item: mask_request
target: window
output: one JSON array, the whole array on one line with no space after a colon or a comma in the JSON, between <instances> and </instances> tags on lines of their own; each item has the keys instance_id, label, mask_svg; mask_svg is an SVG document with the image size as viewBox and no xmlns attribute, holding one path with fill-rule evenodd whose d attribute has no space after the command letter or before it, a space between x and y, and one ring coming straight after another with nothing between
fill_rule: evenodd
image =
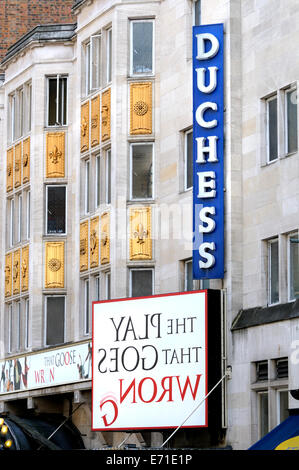
<instances>
[{"instance_id":1,"label":"window","mask_svg":"<svg viewBox=\"0 0 299 470\"><path fill-rule=\"evenodd\" d=\"M184 189L186 190L192 187L193 185L193 132L194 131L190 130L184 133L184 157L185 155L184 162L185 169L184 174L185 174Z\"/></svg>"},{"instance_id":2,"label":"window","mask_svg":"<svg viewBox=\"0 0 299 470\"><path fill-rule=\"evenodd\" d=\"M154 271L151 267L146 269L130 269L130 296L135 297L148 296L153 295L153 281Z\"/></svg>"},{"instance_id":3,"label":"window","mask_svg":"<svg viewBox=\"0 0 299 470\"><path fill-rule=\"evenodd\" d=\"M53 77L48 77L47 82L47 126L63 126L67 124L67 76L58 75Z\"/></svg>"},{"instance_id":4,"label":"window","mask_svg":"<svg viewBox=\"0 0 299 470\"><path fill-rule=\"evenodd\" d=\"M283 389L281 390L277 390L277 425L279 424L289 417L288 404L288 390Z\"/></svg>"},{"instance_id":5,"label":"window","mask_svg":"<svg viewBox=\"0 0 299 470\"><path fill-rule=\"evenodd\" d=\"M290 89L285 92L285 124L286 146L286 153L291 153L297 151L297 89Z\"/></svg>"},{"instance_id":6,"label":"window","mask_svg":"<svg viewBox=\"0 0 299 470\"><path fill-rule=\"evenodd\" d=\"M21 302L17 302L16 305L16 349L18 352L21 348Z\"/></svg>"},{"instance_id":7,"label":"window","mask_svg":"<svg viewBox=\"0 0 299 470\"><path fill-rule=\"evenodd\" d=\"M99 301L100 299L100 276L98 275L99 276L95 276L95 292L94 301Z\"/></svg>"},{"instance_id":8,"label":"window","mask_svg":"<svg viewBox=\"0 0 299 470\"><path fill-rule=\"evenodd\" d=\"M89 334L90 326L89 309L90 311L89 304L89 296L90 298L89 291L89 280L88 279L84 280L84 334Z\"/></svg>"},{"instance_id":9,"label":"window","mask_svg":"<svg viewBox=\"0 0 299 470\"><path fill-rule=\"evenodd\" d=\"M13 315L12 304L9 304L8 307L8 351L9 353L12 352L13 332Z\"/></svg>"},{"instance_id":10,"label":"window","mask_svg":"<svg viewBox=\"0 0 299 470\"><path fill-rule=\"evenodd\" d=\"M106 295L106 299L109 300L111 299L111 277L110 272L106 272L108 273L105 273L105 285Z\"/></svg>"},{"instance_id":11,"label":"window","mask_svg":"<svg viewBox=\"0 0 299 470\"><path fill-rule=\"evenodd\" d=\"M30 340L30 318L29 303L29 299L26 299L25 302L25 348L27 349L29 348Z\"/></svg>"},{"instance_id":12,"label":"window","mask_svg":"<svg viewBox=\"0 0 299 470\"><path fill-rule=\"evenodd\" d=\"M288 376L288 358L280 358L282 359L277 359L275 363L276 371L276 378L287 378Z\"/></svg>"},{"instance_id":13,"label":"window","mask_svg":"<svg viewBox=\"0 0 299 470\"><path fill-rule=\"evenodd\" d=\"M92 92L100 87L100 77L101 71L100 67L101 61L101 34L97 34L90 37L89 41L83 45L83 54L82 75L83 79L82 86L82 95L85 96L89 95Z\"/></svg>"},{"instance_id":14,"label":"window","mask_svg":"<svg viewBox=\"0 0 299 470\"><path fill-rule=\"evenodd\" d=\"M46 234L66 234L66 186L57 186L47 186L46 189L47 218L46 219Z\"/></svg>"},{"instance_id":15,"label":"window","mask_svg":"<svg viewBox=\"0 0 299 470\"><path fill-rule=\"evenodd\" d=\"M269 422L268 424L269 419L268 406L269 406L268 399L268 393L267 391L263 391L258 393L258 420L259 438L261 438L269 432Z\"/></svg>"},{"instance_id":16,"label":"window","mask_svg":"<svg viewBox=\"0 0 299 470\"><path fill-rule=\"evenodd\" d=\"M154 24L152 20L139 20L137 21L131 21L131 75L144 75L153 73L153 51L154 47L153 44L153 28Z\"/></svg>"},{"instance_id":17,"label":"window","mask_svg":"<svg viewBox=\"0 0 299 470\"><path fill-rule=\"evenodd\" d=\"M193 0L193 22L195 26L200 25L201 23L201 0Z\"/></svg>"},{"instance_id":18,"label":"window","mask_svg":"<svg viewBox=\"0 0 299 470\"><path fill-rule=\"evenodd\" d=\"M32 101L32 88L31 83L27 83L22 86L9 95L8 100L8 139L10 143L20 138L26 134L31 131Z\"/></svg>"},{"instance_id":19,"label":"window","mask_svg":"<svg viewBox=\"0 0 299 470\"><path fill-rule=\"evenodd\" d=\"M266 102L267 110L267 154L268 162L278 159L278 131L277 108L277 95L270 97Z\"/></svg>"},{"instance_id":20,"label":"window","mask_svg":"<svg viewBox=\"0 0 299 470\"><path fill-rule=\"evenodd\" d=\"M65 296L47 296L45 302L46 313L45 326L45 345L54 345L64 343L65 329Z\"/></svg>"},{"instance_id":21,"label":"window","mask_svg":"<svg viewBox=\"0 0 299 470\"><path fill-rule=\"evenodd\" d=\"M187 291L192 291L193 289L193 265L192 260L191 260L184 262L184 271L185 276L184 281L184 290Z\"/></svg>"},{"instance_id":22,"label":"window","mask_svg":"<svg viewBox=\"0 0 299 470\"><path fill-rule=\"evenodd\" d=\"M17 196L18 214L18 223L17 228L18 226L17 238L17 242L21 242L22 238L22 194L20 194Z\"/></svg>"},{"instance_id":23,"label":"window","mask_svg":"<svg viewBox=\"0 0 299 470\"><path fill-rule=\"evenodd\" d=\"M30 211L31 213L30 206L30 191L27 191L26 194L26 230L26 239L28 240L30 237Z\"/></svg>"},{"instance_id":24,"label":"window","mask_svg":"<svg viewBox=\"0 0 299 470\"><path fill-rule=\"evenodd\" d=\"M14 244L15 240L15 235L14 231L15 225L14 216L15 218L14 209L14 199L10 199L10 244L11 248Z\"/></svg>"},{"instance_id":25,"label":"window","mask_svg":"<svg viewBox=\"0 0 299 470\"><path fill-rule=\"evenodd\" d=\"M111 151L110 149L106 151L106 195L105 199L107 204L110 204L111 202Z\"/></svg>"},{"instance_id":26,"label":"window","mask_svg":"<svg viewBox=\"0 0 299 470\"><path fill-rule=\"evenodd\" d=\"M256 380L259 381L264 381L268 379L268 362L266 361L256 362Z\"/></svg>"},{"instance_id":27,"label":"window","mask_svg":"<svg viewBox=\"0 0 299 470\"><path fill-rule=\"evenodd\" d=\"M99 207L101 202L101 157L102 156L98 155L96 157L96 170L95 175L96 179L95 186L95 193L96 207Z\"/></svg>"},{"instance_id":28,"label":"window","mask_svg":"<svg viewBox=\"0 0 299 470\"><path fill-rule=\"evenodd\" d=\"M87 160L85 162L85 193L84 191L85 197L85 202L84 200L85 208L85 212L86 214L89 213L90 207L89 203L90 197L90 162L91 161Z\"/></svg>"},{"instance_id":29,"label":"window","mask_svg":"<svg viewBox=\"0 0 299 470\"><path fill-rule=\"evenodd\" d=\"M107 62L106 67L107 65L106 74L106 79L107 83L110 83L112 80L112 30L111 28L107 30L107 34L106 38L107 42L107 51L106 55L107 59Z\"/></svg>"},{"instance_id":30,"label":"window","mask_svg":"<svg viewBox=\"0 0 299 470\"><path fill-rule=\"evenodd\" d=\"M288 254L288 268L289 300L293 300L299 298L299 243L298 232L291 234L288 238L288 247L289 245Z\"/></svg>"},{"instance_id":31,"label":"window","mask_svg":"<svg viewBox=\"0 0 299 470\"><path fill-rule=\"evenodd\" d=\"M279 248L278 239L275 239L268 242L268 300L269 304L274 304L279 302Z\"/></svg>"},{"instance_id":32,"label":"window","mask_svg":"<svg viewBox=\"0 0 299 470\"><path fill-rule=\"evenodd\" d=\"M153 144L131 144L131 190L130 199L151 199L153 196L152 180L153 170Z\"/></svg>"}]
</instances>

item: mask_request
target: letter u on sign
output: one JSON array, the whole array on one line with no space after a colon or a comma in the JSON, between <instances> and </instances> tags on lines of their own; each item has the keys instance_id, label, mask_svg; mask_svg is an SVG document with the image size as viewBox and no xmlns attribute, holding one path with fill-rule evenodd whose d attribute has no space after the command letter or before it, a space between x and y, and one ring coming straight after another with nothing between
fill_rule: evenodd
<instances>
[{"instance_id":1,"label":"letter u on sign","mask_svg":"<svg viewBox=\"0 0 299 470\"><path fill-rule=\"evenodd\" d=\"M224 131L223 105L224 101L224 74L223 70L224 56L223 25L219 24L193 26L193 275L194 279L220 279L224 277L224 176L223 172L224 166L224 153L223 149Z\"/></svg>"}]
</instances>

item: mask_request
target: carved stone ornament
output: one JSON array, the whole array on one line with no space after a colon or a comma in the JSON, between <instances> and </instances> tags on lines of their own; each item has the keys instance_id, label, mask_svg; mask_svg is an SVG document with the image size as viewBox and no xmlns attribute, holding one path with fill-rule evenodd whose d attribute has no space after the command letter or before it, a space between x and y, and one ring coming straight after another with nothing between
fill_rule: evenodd
<instances>
[{"instance_id":1,"label":"carved stone ornament","mask_svg":"<svg viewBox=\"0 0 299 470\"><path fill-rule=\"evenodd\" d=\"M22 274L22 278L24 279L26 278L27 268L27 264L25 260L23 260L22 263L22 271L21 269Z\"/></svg>"},{"instance_id":2,"label":"carved stone ornament","mask_svg":"<svg viewBox=\"0 0 299 470\"><path fill-rule=\"evenodd\" d=\"M105 126L107 126L109 118L108 111L109 113L109 107L107 105L103 105L102 108L101 112L102 114L102 124Z\"/></svg>"},{"instance_id":3,"label":"carved stone ornament","mask_svg":"<svg viewBox=\"0 0 299 470\"><path fill-rule=\"evenodd\" d=\"M136 237L137 239L137 243L141 243L139 244L145 243L145 238L147 237L148 233L148 232L146 229L145 231L142 223L139 223L136 228L136 229L133 234L135 239Z\"/></svg>"},{"instance_id":4,"label":"carved stone ornament","mask_svg":"<svg viewBox=\"0 0 299 470\"><path fill-rule=\"evenodd\" d=\"M108 235L106 231L104 230L101 235L101 239L103 247L104 246L106 246L108 241Z\"/></svg>"},{"instance_id":5,"label":"carved stone ornament","mask_svg":"<svg viewBox=\"0 0 299 470\"><path fill-rule=\"evenodd\" d=\"M9 164L8 163L7 170L7 175L10 177L12 173L12 166Z\"/></svg>"},{"instance_id":6,"label":"carved stone ornament","mask_svg":"<svg viewBox=\"0 0 299 470\"><path fill-rule=\"evenodd\" d=\"M16 283L16 281L18 278L18 274L19 264L18 260L15 260L13 266L13 279Z\"/></svg>"},{"instance_id":7,"label":"carved stone ornament","mask_svg":"<svg viewBox=\"0 0 299 470\"><path fill-rule=\"evenodd\" d=\"M97 245L97 232L95 229L91 231L90 238L90 250L92 254L92 256L95 252Z\"/></svg>"},{"instance_id":8,"label":"carved stone ornament","mask_svg":"<svg viewBox=\"0 0 299 470\"><path fill-rule=\"evenodd\" d=\"M15 163L15 171L18 172L20 168L19 162L17 160Z\"/></svg>"},{"instance_id":9,"label":"carved stone ornament","mask_svg":"<svg viewBox=\"0 0 299 470\"><path fill-rule=\"evenodd\" d=\"M61 267L61 261L56 258L53 258L49 260L48 265L49 269L53 272L57 272Z\"/></svg>"},{"instance_id":10,"label":"carved stone ornament","mask_svg":"<svg viewBox=\"0 0 299 470\"><path fill-rule=\"evenodd\" d=\"M98 116L96 116L92 118L91 121L91 127L93 128L97 128L98 124Z\"/></svg>"},{"instance_id":11,"label":"carved stone ornament","mask_svg":"<svg viewBox=\"0 0 299 470\"><path fill-rule=\"evenodd\" d=\"M81 133L82 137L85 137L86 135L88 125L87 121L85 117L83 117L81 125Z\"/></svg>"},{"instance_id":12,"label":"carved stone ornament","mask_svg":"<svg viewBox=\"0 0 299 470\"><path fill-rule=\"evenodd\" d=\"M58 147L56 146L54 146L53 150L49 152L49 157L51 160L53 164L57 164L59 160L62 156L62 152L58 150Z\"/></svg>"},{"instance_id":13,"label":"carved stone ornament","mask_svg":"<svg viewBox=\"0 0 299 470\"><path fill-rule=\"evenodd\" d=\"M147 103L143 101L139 101L135 103L133 108L136 115L141 116L145 115L148 111L149 108Z\"/></svg>"},{"instance_id":14,"label":"carved stone ornament","mask_svg":"<svg viewBox=\"0 0 299 470\"><path fill-rule=\"evenodd\" d=\"M85 255L86 253L86 239L81 239L80 242L80 255Z\"/></svg>"},{"instance_id":15,"label":"carved stone ornament","mask_svg":"<svg viewBox=\"0 0 299 470\"><path fill-rule=\"evenodd\" d=\"M5 268L5 283L8 284L10 283L10 275L11 273L10 266L6 265Z\"/></svg>"},{"instance_id":16,"label":"carved stone ornament","mask_svg":"<svg viewBox=\"0 0 299 470\"><path fill-rule=\"evenodd\" d=\"M29 161L29 157L27 153L23 155L23 167L27 167Z\"/></svg>"}]
</instances>

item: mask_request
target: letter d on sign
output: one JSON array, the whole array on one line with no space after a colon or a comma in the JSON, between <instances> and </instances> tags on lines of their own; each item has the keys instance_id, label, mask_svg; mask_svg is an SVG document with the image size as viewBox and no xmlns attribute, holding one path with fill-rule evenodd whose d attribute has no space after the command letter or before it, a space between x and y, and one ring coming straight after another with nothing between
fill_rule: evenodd
<instances>
[{"instance_id":1,"label":"letter d on sign","mask_svg":"<svg viewBox=\"0 0 299 470\"><path fill-rule=\"evenodd\" d=\"M202 33L204 34L200 34L196 35L197 41L197 55L196 59L201 60L205 60L213 58L218 52L219 48L219 43L217 38L213 34L207 33ZM206 52L206 41L210 41L211 45L210 49Z\"/></svg>"}]
</instances>

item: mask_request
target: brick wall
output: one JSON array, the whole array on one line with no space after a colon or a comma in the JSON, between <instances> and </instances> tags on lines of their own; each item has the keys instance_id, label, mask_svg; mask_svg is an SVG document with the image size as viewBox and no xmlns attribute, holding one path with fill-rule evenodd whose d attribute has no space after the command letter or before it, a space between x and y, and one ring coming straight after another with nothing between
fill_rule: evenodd
<instances>
[{"instance_id":1,"label":"brick wall","mask_svg":"<svg viewBox=\"0 0 299 470\"><path fill-rule=\"evenodd\" d=\"M71 10L74 0L0 0L0 63L4 57L8 47L14 43L22 36L38 24L57 23L72 23L76 21L75 17L72 14Z\"/></svg>"}]
</instances>

